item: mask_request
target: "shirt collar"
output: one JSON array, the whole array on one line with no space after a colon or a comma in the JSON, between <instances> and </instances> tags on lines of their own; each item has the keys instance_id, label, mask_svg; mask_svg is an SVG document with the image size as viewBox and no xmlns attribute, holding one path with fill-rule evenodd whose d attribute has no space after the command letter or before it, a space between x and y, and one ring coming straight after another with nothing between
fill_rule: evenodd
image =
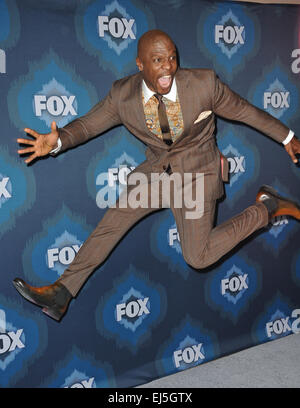
<instances>
[{"instance_id":1,"label":"shirt collar","mask_svg":"<svg viewBox=\"0 0 300 408\"><path fill-rule=\"evenodd\" d=\"M175 78L174 78L171 89L170 90L168 94L163 95L163 97L164 97L172 101L172 102L176 102L177 96L177 87L176 83ZM146 104L149 100L155 93L149 89L144 80L143 80L142 84L142 88L144 99L144 103Z\"/></svg>"}]
</instances>

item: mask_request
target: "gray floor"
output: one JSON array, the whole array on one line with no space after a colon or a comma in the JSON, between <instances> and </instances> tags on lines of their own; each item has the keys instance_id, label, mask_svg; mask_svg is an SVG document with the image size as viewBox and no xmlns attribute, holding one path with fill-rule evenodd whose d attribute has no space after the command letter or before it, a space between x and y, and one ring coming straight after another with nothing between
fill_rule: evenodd
<instances>
[{"instance_id":1,"label":"gray floor","mask_svg":"<svg viewBox=\"0 0 300 408\"><path fill-rule=\"evenodd\" d=\"M300 388L300 335L293 334L288 336L241 351L233 354L166 377L159 379L136 388L247 388Z\"/></svg>"}]
</instances>

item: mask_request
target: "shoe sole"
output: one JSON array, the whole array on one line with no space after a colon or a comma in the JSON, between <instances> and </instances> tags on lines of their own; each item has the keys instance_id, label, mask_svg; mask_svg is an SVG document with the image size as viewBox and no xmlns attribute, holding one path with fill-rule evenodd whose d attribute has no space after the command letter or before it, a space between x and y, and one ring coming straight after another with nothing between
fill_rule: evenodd
<instances>
[{"instance_id":1,"label":"shoe sole","mask_svg":"<svg viewBox=\"0 0 300 408\"><path fill-rule=\"evenodd\" d=\"M53 310L47 308L43 308L42 311L44 313L50 317L56 320L56 321L60 321L60 320L62 317L62 315L58 314Z\"/></svg>"},{"instance_id":2,"label":"shoe sole","mask_svg":"<svg viewBox=\"0 0 300 408\"><path fill-rule=\"evenodd\" d=\"M284 201L288 202L290 204L296 208L289 208L287 213L286 209L284 209L276 211L276 216L287 215L291 216L298 220L300 220L300 207L297 202L294 201L286 198L278 194L278 192L271 187L266 185L263 185L260 190L260 191L257 195L256 199L260 202L264 202L260 200L260 196L265 193L269 193L271 194L278 199Z\"/></svg>"}]
</instances>

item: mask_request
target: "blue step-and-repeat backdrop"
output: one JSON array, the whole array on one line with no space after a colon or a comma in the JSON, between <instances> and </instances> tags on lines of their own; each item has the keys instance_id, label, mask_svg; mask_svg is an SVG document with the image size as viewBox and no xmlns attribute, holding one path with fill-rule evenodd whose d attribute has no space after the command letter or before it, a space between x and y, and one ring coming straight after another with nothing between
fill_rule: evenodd
<instances>
[{"instance_id":1,"label":"blue step-and-repeat backdrop","mask_svg":"<svg viewBox=\"0 0 300 408\"><path fill-rule=\"evenodd\" d=\"M287 217L277 217L269 227L257 233L208 270L199 272L189 267L183 260L177 228L170 209L157 212L143 220L131 230L93 275L70 306L67 314L59 323L44 315L40 309L21 298L11 282L17 275L36 287L53 283L72 261L80 247L105 213L101 203L110 191L123 186L126 174L145 159L145 146L122 127L116 128L82 146L55 157L40 160L28 166L18 154L17 138L25 136L24 127L30 127L42 133L48 132L53 119L60 128L86 112L107 94L113 81L136 71L135 61L137 40L148 29L159 28L169 33L178 47L181 67L213 68L231 88L257 106L278 118L296 132L300 134L299 102L300 90L300 6L263 5L209 0L42 0L0 0L0 98L1 132L0 157L0 244L1 274L0 307L0 387L132 387L198 365L239 350L288 335L298 330L300 311L300 223ZM283 147L248 126L219 119L216 136L219 147L230 162L230 183L226 185L226 199L219 202L217 223L221 223L253 203L260 184L270 184L282 193L300 201L300 169L293 164ZM101 173L108 173L108 183L101 182Z\"/></svg>"}]
</instances>

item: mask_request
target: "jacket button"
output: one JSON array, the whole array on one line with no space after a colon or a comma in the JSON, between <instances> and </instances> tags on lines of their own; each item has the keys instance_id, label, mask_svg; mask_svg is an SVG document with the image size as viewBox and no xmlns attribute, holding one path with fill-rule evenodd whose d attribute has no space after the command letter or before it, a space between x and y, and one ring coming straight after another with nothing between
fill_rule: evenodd
<instances>
[{"instance_id":1,"label":"jacket button","mask_svg":"<svg viewBox=\"0 0 300 408\"><path fill-rule=\"evenodd\" d=\"M164 164L163 169L167 174L171 175L172 174L172 170L170 164L167 166L166 167Z\"/></svg>"}]
</instances>

